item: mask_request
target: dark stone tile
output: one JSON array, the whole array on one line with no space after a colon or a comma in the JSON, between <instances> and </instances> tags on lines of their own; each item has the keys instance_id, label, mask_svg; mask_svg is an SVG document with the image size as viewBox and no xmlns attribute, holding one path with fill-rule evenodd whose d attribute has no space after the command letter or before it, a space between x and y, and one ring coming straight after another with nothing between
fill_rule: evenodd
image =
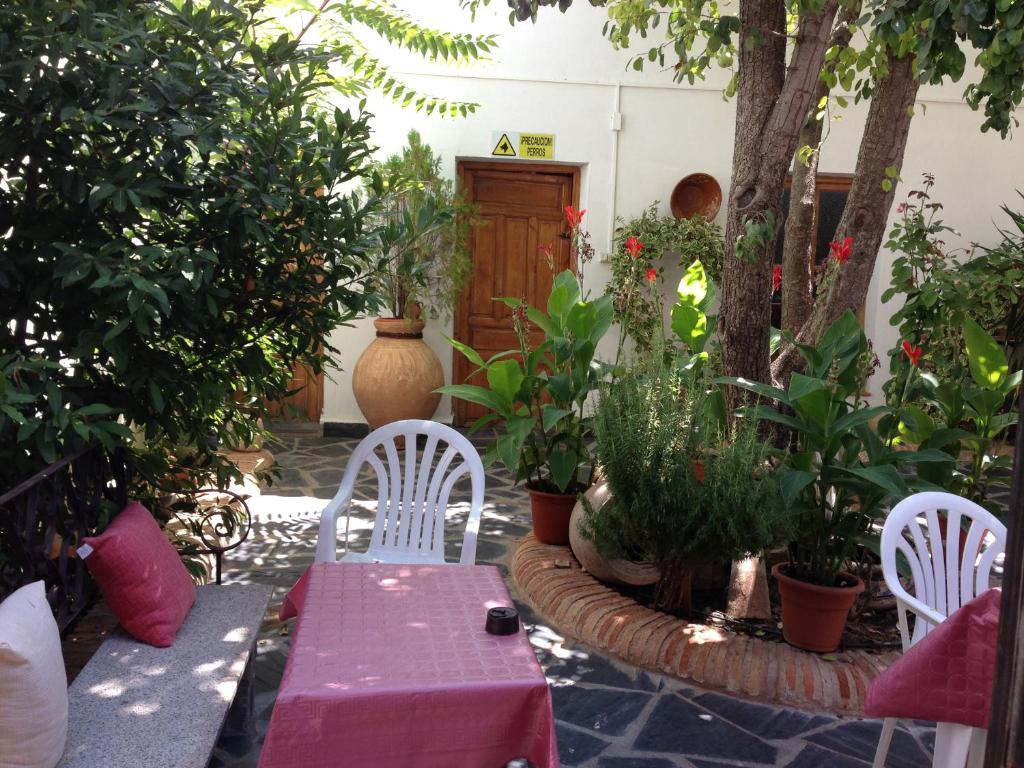
<instances>
[{"instance_id":1,"label":"dark stone tile","mask_svg":"<svg viewBox=\"0 0 1024 768\"><path fill-rule=\"evenodd\" d=\"M831 751L808 743L793 760L786 764L786 768L866 768L870 763L854 758L843 756Z\"/></svg>"},{"instance_id":2,"label":"dark stone tile","mask_svg":"<svg viewBox=\"0 0 1024 768\"><path fill-rule=\"evenodd\" d=\"M695 697L694 701L723 718L764 739L775 740L787 739L834 722L832 717L810 715L795 710L779 708L740 700L716 693L706 693Z\"/></svg>"},{"instance_id":3,"label":"dark stone tile","mask_svg":"<svg viewBox=\"0 0 1024 768\"><path fill-rule=\"evenodd\" d=\"M564 766L577 766L594 758L609 746L609 742L599 738L592 736L585 732L565 727L560 724L556 723L556 736L558 744L560 761Z\"/></svg>"},{"instance_id":4,"label":"dark stone tile","mask_svg":"<svg viewBox=\"0 0 1024 768\"><path fill-rule=\"evenodd\" d=\"M676 695L664 696L656 706L633 745L640 750L746 761L757 764L771 765L775 763L777 751L775 747L737 728L730 723L697 707L690 701Z\"/></svg>"},{"instance_id":5,"label":"dark stone tile","mask_svg":"<svg viewBox=\"0 0 1024 768\"><path fill-rule=\"evenodd\" d=\"M616 736L622 735L629 727L650 700L650 694L609 689L591 688L575 685L555 686L552 690L554 714L557 719L586 729Z\"/></svg>"},{"instance_id":6,"label":"dark stone tile","mask_svg":"<svg viewBox=\"0 0 1024 768\"><path fill-rule=\"evenodd\" d=\"M598 759L597 768L675 768L680 764L664 758L644 758L622 757L602 757Z\"/></svg>"},{"instance_id":7,"label":"dark stone tile","mask_svg":"<svg viewBox=\"0 0 1024 768\"><path fill-rule=\"evenodd\" d=\"M841 754L857 757L868 762L872 761L876 749L881 728L881 720L855 720L841 723L835 727L807 737L807 741L826 747ZM887 768L919 768L930 765L930 759L923 752L915 739L903 729L897 728L890 746L886 763Z\"/></svg>"},{"instance_id":8,"label":"dark stone tile","mask_svg":"<svg viewBox=\"0 0 1024 768\"><path fill-rule=\"evenodd\" d=\"M639 687L635 671L623 671L608 660L584 646L578 646L573 649L572 655L566 658L549 658L545 668L549 676L595 686L603 686L627 690L637 690Z\"/></svg>"}]
</instances>

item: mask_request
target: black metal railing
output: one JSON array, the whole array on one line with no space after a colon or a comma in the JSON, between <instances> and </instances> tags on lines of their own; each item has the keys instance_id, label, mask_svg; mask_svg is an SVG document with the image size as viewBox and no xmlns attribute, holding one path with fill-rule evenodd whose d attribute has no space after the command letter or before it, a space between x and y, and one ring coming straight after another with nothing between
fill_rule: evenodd
<instances>
[{"instance_id":1,"label":"black metal railing","mask_svg":"<svg viewBox=\"0 0 1024 768\"><path fill-rule=\"evenodd\" d=\"M125 451L105 452L100 446L92 446L54 463L0 497L0 599L21 586L34 581L43 580L61 632L88 606L95 590L84 562L76 556L75 549L82 538L99 530L127 503L128 470Z\"/></svg>"}]
</instances>

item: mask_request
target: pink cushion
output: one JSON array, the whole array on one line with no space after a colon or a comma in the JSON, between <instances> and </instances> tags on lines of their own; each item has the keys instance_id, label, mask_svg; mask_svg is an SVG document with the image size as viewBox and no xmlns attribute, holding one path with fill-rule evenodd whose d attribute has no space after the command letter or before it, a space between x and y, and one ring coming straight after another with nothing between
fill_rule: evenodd
<instances>
[{"instance_id":1,"label":"pink cushion","mask_svg":"<svg viewBox=\"0 0 1024 768\"><path fill-rule=\"evenodd\" d=\"M160 648L170 646L195 600L195 587L177 552L149 511L141 504L134 502L126 507L100 535L83 540L94 550L85 557L90 572L99 585L109 606L125 630L138 640Z\"/></svg>"}]
</instances>

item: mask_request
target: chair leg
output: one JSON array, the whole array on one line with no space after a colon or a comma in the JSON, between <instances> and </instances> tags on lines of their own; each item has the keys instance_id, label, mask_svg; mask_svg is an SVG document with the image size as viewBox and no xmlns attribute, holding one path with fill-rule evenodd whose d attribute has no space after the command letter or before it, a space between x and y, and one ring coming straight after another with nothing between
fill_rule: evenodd
<instances>
[{"instance_id":1,"label":"chair leg","mask_svg":"<svg viewBox=\"0 0 1024 768\"><path fill-rule=\"evenodd\" d=\"M885 718L883 724L873 763L871 768L884 768L886 758L897 723L897 718Z\"/></svg>"},{"instance_id":2,"label":"chair leg","mask_svg":"<svg viewBox=\"0 0 1024 768\"><path fill-rule=\"evenodd\" d=\"M937 725L932 768L965 768L972 739L974 729L968 726L958 724L939 722Z\"/></svg>"},{"instance_id":3,"label":"chair leg","mask_svg":"<svg viewBox=\"0 0 1024 768\"><path fill-rule=\"evenodd\" d=\"M968 760L968 768L983 768L985 751L987 739L987 729L973 728L970 745Z\"/></svg>"}]
</instances>

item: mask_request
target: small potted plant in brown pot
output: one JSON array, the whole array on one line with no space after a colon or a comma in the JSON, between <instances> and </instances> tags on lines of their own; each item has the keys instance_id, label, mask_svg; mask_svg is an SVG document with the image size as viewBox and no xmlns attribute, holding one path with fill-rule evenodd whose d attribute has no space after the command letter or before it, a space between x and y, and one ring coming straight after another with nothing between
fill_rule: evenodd
<instances>
[{"instance_id":1,"label":"small potted plant in brown pot","mask_svg":"<svg viewBox=\"0 0 1024 768\"><path fill-rule=\"evenodd\" d=\"M441 387L440 392L484 406L491 410L474 424L473 432L491 424L504 428L486 452L485 463L501 462L526 486L531 498L534 534L544 543L565 544L569 543L569 522L578 494L586 490L591 480L592 457L586 438L589 420L584 409L591 394L611 375L612 366L596 359L596 349L613 321L612 297L605 295L592 300L584 298L581 275L567 270L555 276L545 312L513 297L498 299L512 308L512 322L520 346L484 361L476 351L457 341L449 341L487 376L487 386L460 384ZM591 252L579 224L582 214L570 209L566 212L572 229L574 262L581 264ZM530 323L543 330L544 340L534 347L530 342Z\"/></svg>"},{"instance_id":2,"label":"small potted plant in brown pot","mask_svg":"<svg viewBox=\"0 0 1024 768\"><path fill-rule=\"evenodd\" d=\"M788 391L731 377L717 380L752 391L762 398L777 402L781 410L761 404L746 412L788 428L794 448L785 456L780 478L782 500L791 517L794 536L788 545L788 560L771 569L778 582L781 599L784 637L794 646L818 652L830 652L839 645L849 612L865 585L853 572L852 564L873 536L873 523L889 495L908 496L916 486L896 469L904 462L933 461L944 458L941 453L897 450L882 440L873 424L892 410L886 406L869 407L864 400L865 383L873 368L873 355L857 318L849 311L825 332L817 347L799 346L806 363L804 374L793 373Z\"/></svg>"}]
</instances>

